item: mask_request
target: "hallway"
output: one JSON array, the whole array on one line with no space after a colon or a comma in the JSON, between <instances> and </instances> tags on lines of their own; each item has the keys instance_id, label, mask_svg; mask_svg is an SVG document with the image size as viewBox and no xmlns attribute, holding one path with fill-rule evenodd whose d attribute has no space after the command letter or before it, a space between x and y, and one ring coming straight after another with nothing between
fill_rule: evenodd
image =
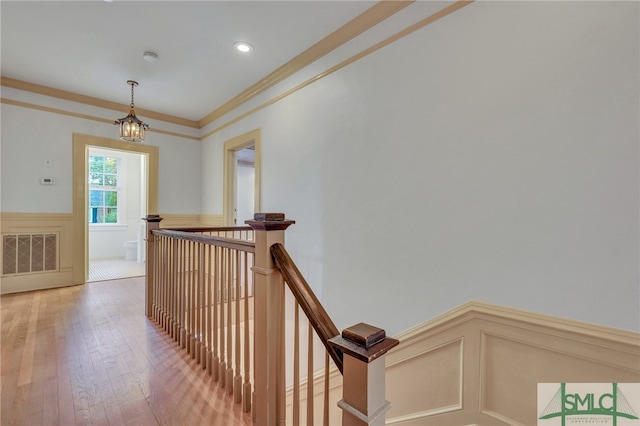
<instances>
[{"instance_id":1,"label":"hallway","mask_svg":"<svg viewBox=\"0 0 640 426\"><path fill-rule=\"evenodd\" d=\"M251 420L215 384L206 372L153 323L144 317L144 277L89 283L85 285L2 296L0 300L2 329L1 334L2 359L1 364L2 399L1 425L65 425L82 424L105 425L251 425Z\"/></svg>"}]
</instances>

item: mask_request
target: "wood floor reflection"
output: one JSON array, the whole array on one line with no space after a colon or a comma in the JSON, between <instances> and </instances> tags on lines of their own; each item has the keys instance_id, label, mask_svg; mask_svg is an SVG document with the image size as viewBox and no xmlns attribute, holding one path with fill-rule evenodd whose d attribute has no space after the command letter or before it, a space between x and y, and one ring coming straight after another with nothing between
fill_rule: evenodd
<instances>
[{"instance_id":1,"label":"wood floor reflection","mask_svg":"<svg viewBox=\"0 0 640 426\"><path fill-rule=\"evenodd\" d=\"M1 402L0 421L2 425L228 425L251 425L250 416L242 413L239 405L234 404L207 374L156 325L144 316L144 277L97 282L79 286L2 296L0 300L1 314L1 361L0 366Z\"/></svg>"}]
</instances>

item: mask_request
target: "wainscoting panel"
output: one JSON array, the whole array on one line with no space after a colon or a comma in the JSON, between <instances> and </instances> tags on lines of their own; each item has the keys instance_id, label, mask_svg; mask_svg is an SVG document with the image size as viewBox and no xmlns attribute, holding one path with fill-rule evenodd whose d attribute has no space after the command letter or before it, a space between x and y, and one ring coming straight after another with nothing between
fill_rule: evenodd
<instances>
[{"instance_id":1,"label":"wainscoting panel","mask_svg":"<svg viewBox=\"0 0 640 426\"><path fill-rule=\"evenodd\" d=\"M398 389L404 389L403 396L394 400L393 405L387 416L387 423L392 424L421 419L433 415L462 409L463 383L463 356L464 338L459 338L455 340L410 356L402 360L397 361L392 364L387 363L387 388ZM416 369L416 364L424 367Z\"/></svg>"},{"instance_id":2,"label":"wainscoting panel","mask_svg":"<svg viewBox=\"0 0 640 426\"><path fill-rule=\"evenodd\" d=\"M537 383L587 382L602 383L640 383L640 334L636 333L478 302L470 302L399 335L400 345L387 355L387 399L393 404L387 415L387 424L448 426L473 425L537 425Z\"/></svg>"},{"instance_id":3,"label":"wainscoting panel","mask_svg":"<svg viewBox=\"0 0 640 426\"><path fill-rule=\"evenodd\" d=\"M584 382L591 383L636 382L640 381L638 354L615 347L605 341L597 342L586 342L578 336L558 335L540 330L536 331L513 327L509 329L504 326L489 322L482 325L480 358L481 372L481 411L486 414L511 425L529 425L537 423L538 412L530 405L537 400L537 383L569 383Z\"/></svg>"},{"instance_id":4,"label":"wainscoting panel","mask_svg":"<svg viewBox=\"0 0 640 426\"><path fill-rule=\"evenodd\" d=\"M222 215L201 215L200 218L201 225L207 227L222 227L224 223Z\"/></svg>"},{"instance_id":5,"label":"wainscoting panel","mask_svg":"<svg viewBox=\"0 0 640 426\"><path fill-rule=\"evenodd\" d=\"M400 345L388 353L386 359L386 399L391 402L391 408L386 414L386 424L409 426L529 426L537 424L537 384L590 382L599 383L640 383L640 334L632 332L478 302L470 302L396 336L400 341ZM341 397L342 386L337 383L331 387L331 401ZM315 378L316 389L321 388L321 375ZM339 425L339 420L332 417L331 421Z\"/></svg>"},{"instance_id":6,"label":"wainscoting panel","mask_svg":"<svg viewBox=\"0 0 640 426\"><path fill-rule=\"evenodd\" d=\"M2 252L2 278L0 288L0 294L4 294L73 285L73 263L72 259L73 223L73 214L18 213L0 213L0 219L3 244L0 245ZM12 236L16 237L16 246L12 245Z\"/></svg>"},{"instance_id":7,"label":"wainscoting panel","mask_svg":"<svg viewBox=\"0 0 640 426\"><path fill-rule=\"evenodd\" d=\"M191 227L197 227L202 226L201 219L200 215L176 214L159 214L163 219L160 223L160 228L168 228Z\"/></svg>"}]
</instances>

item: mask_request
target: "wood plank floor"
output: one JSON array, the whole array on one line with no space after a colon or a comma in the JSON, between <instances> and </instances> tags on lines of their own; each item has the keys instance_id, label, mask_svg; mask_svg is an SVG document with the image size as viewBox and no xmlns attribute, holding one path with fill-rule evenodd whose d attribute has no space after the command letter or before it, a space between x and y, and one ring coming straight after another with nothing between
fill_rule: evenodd
<instances>
[{"instance_id":1,"label":"wood plank floor","mask_svg":"<svg viewBox=\"0 0 640 426\"><path fill-rule=\"evenodd\" d=\"M0 300L1 316L1 353L0 372L1 400L0 425L190 425L225 425L234 426L251 425L250 415L242 413L239 405L233 403L208 375L155 324L144 317L144 277L97 282L79 286L2 296Z\"/></svg>"}]
</instances>

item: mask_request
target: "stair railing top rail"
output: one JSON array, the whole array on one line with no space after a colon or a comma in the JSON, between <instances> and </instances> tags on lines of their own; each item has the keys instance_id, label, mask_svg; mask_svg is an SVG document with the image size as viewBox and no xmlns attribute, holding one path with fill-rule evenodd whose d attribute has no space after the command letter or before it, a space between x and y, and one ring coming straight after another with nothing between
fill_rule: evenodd
<instances>
[{"instance_id":1,"label":"stair railing top rail","mask_svg":"<svg viewBox=\"0 0 640 426\"><path fill-rule=\"evenodd\" d=\"M245 240L227 237L213 236L199 233L197 232L216 230L244 230L244 227L240 228L191 228L187 230L181 229L154 229L150 231L155 235L157 235L205 244L233 249L246 252L255 253L255 242L251 240Z\"/></svg>"},{"instance_id":2,"label":"stair railing top rail","mask_svg":"<svg viewBox=\"0 0 640 426\"><path fill-rule=\"evenodd\" d=\"M220 227L179 227L163 228L161 229L189 232L196 232L194 233L203 232L213 232L236 231L250 231L253 229L248 226L222 226Z\"/></svg>"}]
</instances>

